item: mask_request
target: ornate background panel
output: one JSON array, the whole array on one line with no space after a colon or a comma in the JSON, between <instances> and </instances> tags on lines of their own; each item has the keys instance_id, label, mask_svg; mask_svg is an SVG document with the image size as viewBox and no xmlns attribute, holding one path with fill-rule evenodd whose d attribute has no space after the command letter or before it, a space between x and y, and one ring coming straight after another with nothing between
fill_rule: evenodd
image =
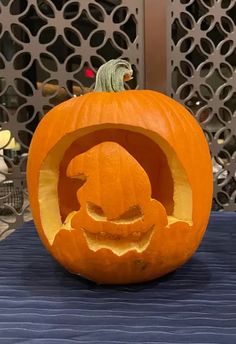
<instances>
[{"instance_id":1,"label":"ornate background panel","mask_svg":"<svg viewBox=\"0 0 236 344\"><path fill-rule=\"evenodd\" d=\"M171 0L168 11L170 32L169 39L168 77L168 91L171 96L184 104L193 114L200 123L208 139L212 155L214 174L214 193L213 210L236 211L236 28L236 0Z\"/></svg>"},{"instance_id":2,"label":"ornate background panel","mask_svg":"<svg viewBox=\"0 0 236 344\"><path fill-rule=\"evenodd\" d=\"M56 0L1 0L0 7L0 239L4 238L31 216L28 206L25 176L28 146L34 131L43 115L55 105L73 96L78 96L93 89L95 74L100 65L109 59L121 57L130 61L134 70L134 78L126 87L137 88L143 84L143 0L121 0Z\"/></svg>"}]
</instances>

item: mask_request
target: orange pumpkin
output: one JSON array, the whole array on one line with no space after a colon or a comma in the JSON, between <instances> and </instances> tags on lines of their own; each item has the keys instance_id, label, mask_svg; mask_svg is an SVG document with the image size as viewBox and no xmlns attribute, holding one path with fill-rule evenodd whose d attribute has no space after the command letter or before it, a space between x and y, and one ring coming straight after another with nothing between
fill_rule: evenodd
<instances>
[{"instance_id":1,"label":"orange pumpkin","mask_svg":"<svg viewBox=\"0 0 236 344\"><path fill-rule=\"evenodd\" d=\"M71 99L55 107L41 121L35 133L30 147L27 174L30 202L36 227L42 241L58 262L71 272L101 283L133 283L151 280L172 271L187 261L197 249L206 229L211 207L212 193L212 169L208 146L201 128L196 121L184 107L172 99L155 91L143 90L123 90L123 81L128 79L132 74L129 63L121 60L111 60L98 71L95 91L80 97Z\"/></svg>"}]
</instances>

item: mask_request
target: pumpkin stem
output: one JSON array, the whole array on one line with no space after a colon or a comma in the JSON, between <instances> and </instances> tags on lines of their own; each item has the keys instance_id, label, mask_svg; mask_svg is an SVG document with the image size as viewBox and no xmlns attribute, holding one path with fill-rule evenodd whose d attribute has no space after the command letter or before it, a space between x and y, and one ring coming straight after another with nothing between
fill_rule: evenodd
<instances>
[{"instance_id":1,"label":"pumpkin stem","mask_svg":"<svg viewBox=\"0 0 236 344\"><path fill-rule=\"evenodd\" d=\"M132 79L133 71L129 62L125 60L119 59L112 59L104 64L98 69L96 77L96 82L94 90L96 92L117 92L125 90L124 86L124 82Z\"/></svg>"}]
</instances>

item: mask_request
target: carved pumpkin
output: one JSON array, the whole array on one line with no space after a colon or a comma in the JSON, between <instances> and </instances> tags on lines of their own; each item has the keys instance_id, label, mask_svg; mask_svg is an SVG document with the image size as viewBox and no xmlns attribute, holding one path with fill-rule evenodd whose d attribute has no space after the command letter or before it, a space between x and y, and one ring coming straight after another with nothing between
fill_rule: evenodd
<instances>
[{"instance_id":1,"label":"carved pumpkin","mask_svg":"<svg viewBox=\"0 0 236 344\"><path fill-rule=\"evenodd\" d=\"M160 93L146 90L123 90L123 81L133 75L129 63L121 60L111 60L98 71L95 91L78 98L74 98L57 106L46 115L39 125L34 135L30 148L27 173L30 202L36 227L43 243L55 258L69 271L100 283L133 283L150 280L172 271L189 259L197 248L205 232L211 206L212 190L212 173L211 162L207 143L200 127L188 111L177 102Z\"/></svg>"}]
</instances>

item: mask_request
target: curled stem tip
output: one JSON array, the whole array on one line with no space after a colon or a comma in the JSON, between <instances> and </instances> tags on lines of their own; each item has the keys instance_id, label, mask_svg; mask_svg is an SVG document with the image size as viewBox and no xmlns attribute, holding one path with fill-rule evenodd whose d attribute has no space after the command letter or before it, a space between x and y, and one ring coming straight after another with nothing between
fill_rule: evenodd
<instances>
[{"instance_id":1,"label":"curled stem tip","mask_svg":"<svg viewBox=\"0 0 236 344\"><path fill-rule=\"evenodd\" d=\"M124 86L124 82L132 79L133 71L131 66L129 62L125 60L119 59L112 59L104 64L98 69L96 77L96 81L94 91L97 92L117 92L125 90Z\"/></svg>"}]
</instances>

